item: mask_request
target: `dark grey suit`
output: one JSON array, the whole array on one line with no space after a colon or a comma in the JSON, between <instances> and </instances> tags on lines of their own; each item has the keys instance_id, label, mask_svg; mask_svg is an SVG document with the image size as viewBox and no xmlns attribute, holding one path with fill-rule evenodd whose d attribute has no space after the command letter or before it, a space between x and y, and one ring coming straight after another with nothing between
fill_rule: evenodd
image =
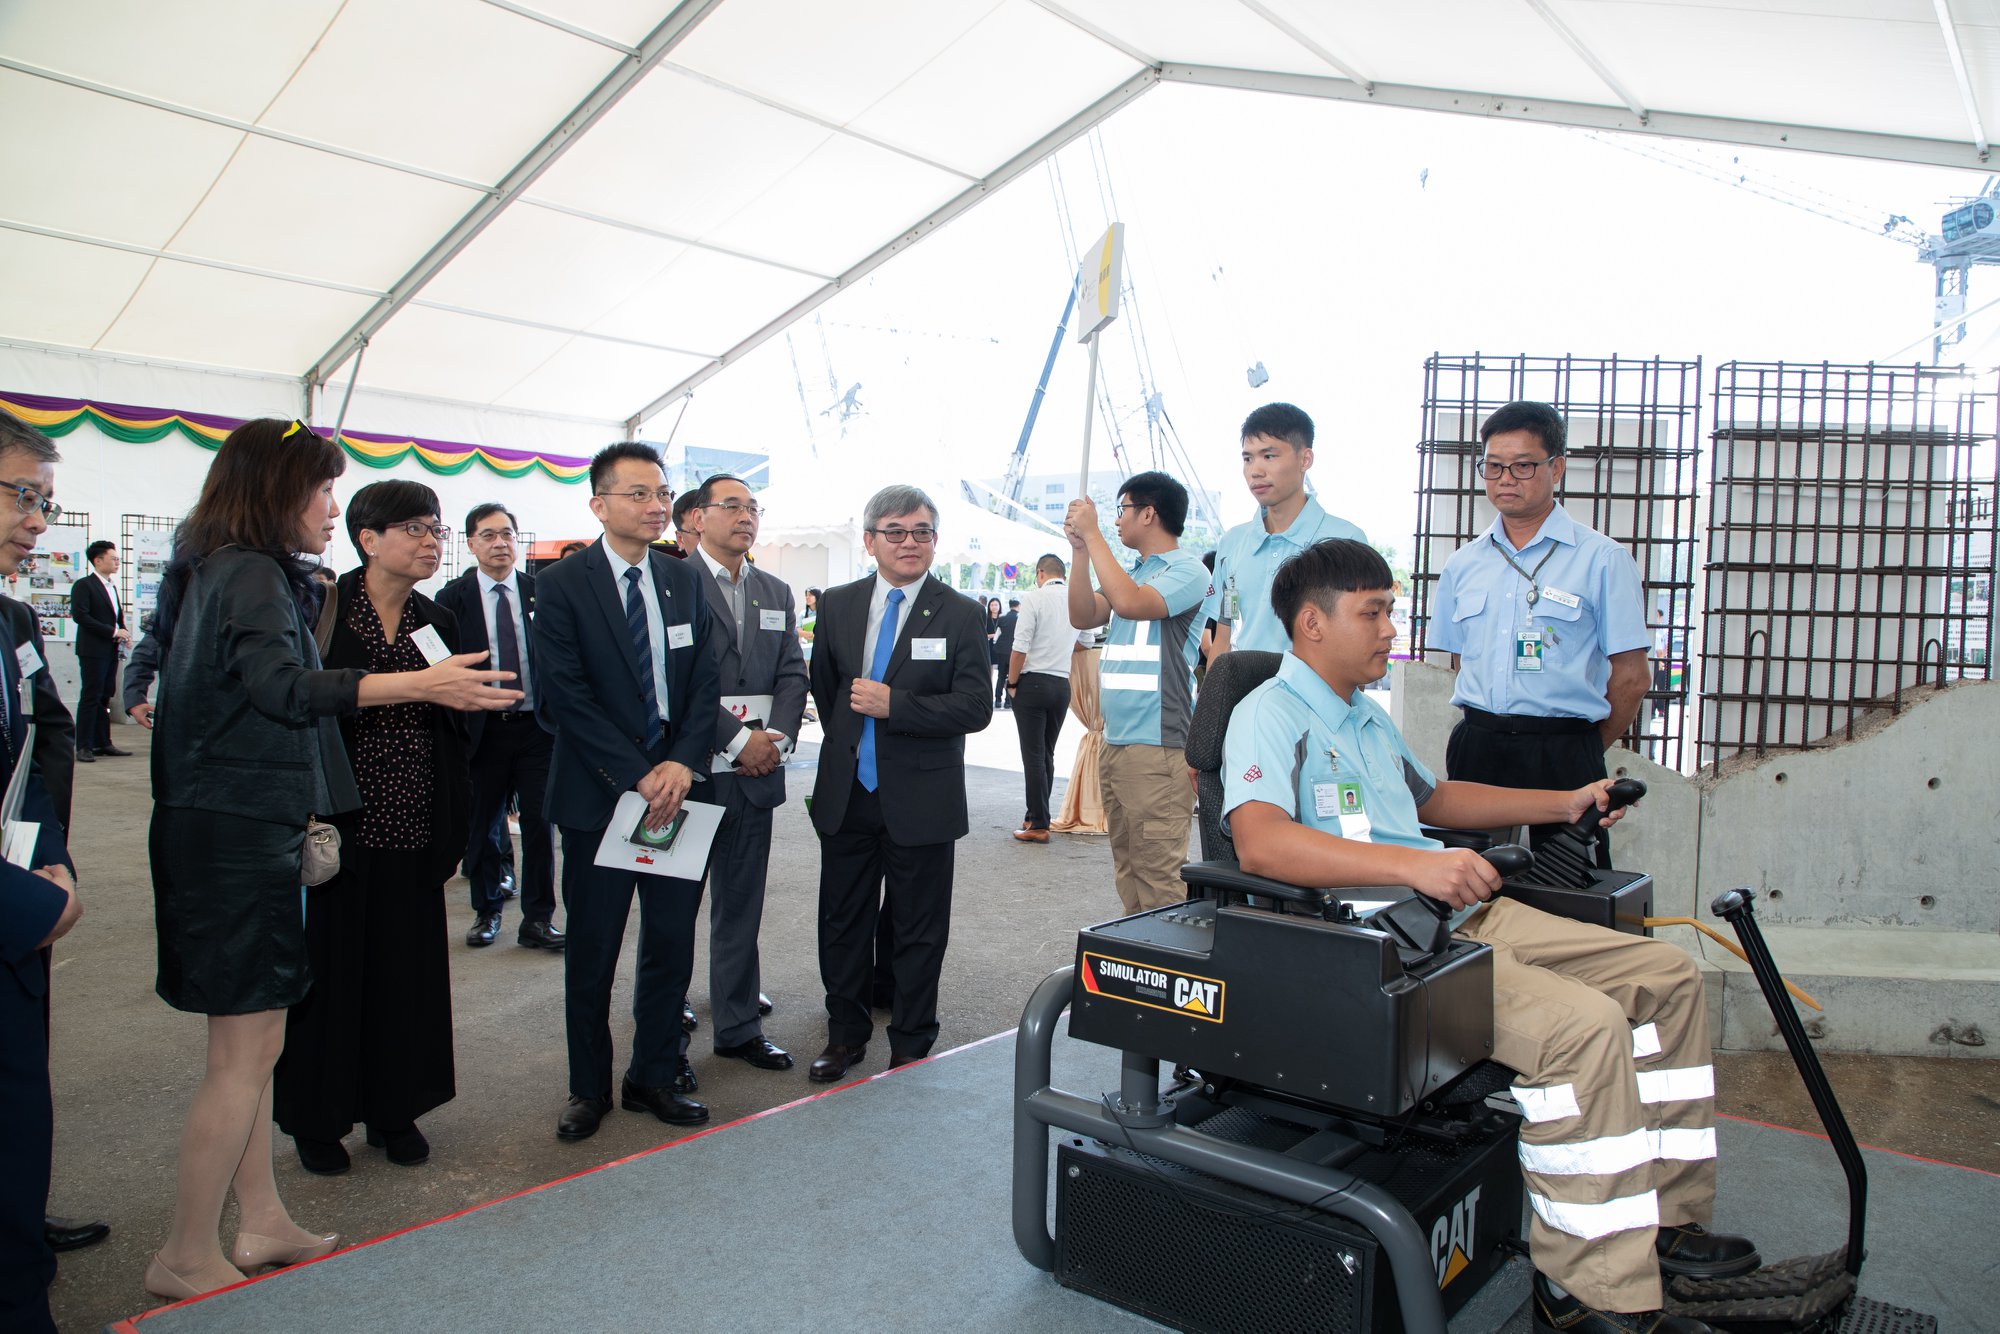
<instances>
[{"instance_id":1,"label":"dark grey suit","mask_svg":"<svg viewBox=\"0 0 2000 1334\"><path fill-rule=\"evenodd\" d=\"M718 771L710 774L714 798L725 810L714 844L710 872L710 997L714 1046L735 1046L761 1036L758 1002L760 983L758 944L772 833L772 810L786 799L784 767L756 778ZM686 565L698 573L709 608L722 697L772 695L773 701L761 729L777 731L796 742L808 692L808 674L797 633L791 590L784 582L746 562L743 567L740 636L731 588L698 553ZM718 711L714 745L720 755L747 731L748 720L724 703Z\"/></svg>"}]
</instances>

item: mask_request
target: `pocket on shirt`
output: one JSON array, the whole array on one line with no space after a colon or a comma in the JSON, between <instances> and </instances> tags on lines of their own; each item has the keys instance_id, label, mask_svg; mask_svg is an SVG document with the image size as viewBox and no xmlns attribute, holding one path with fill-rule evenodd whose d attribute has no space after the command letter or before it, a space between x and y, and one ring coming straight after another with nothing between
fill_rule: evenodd
<instances>
[{"instance_id":1,"label":"pocket on shirt","mask_svg":"<svg viewBox=\"0 0 2000 1334\"><path fill-rule=\"evenodd\" d=\"M1487 595L1484 590L1466 590L1461 593L1452 610L1453 637L1459 642L1458 654L1462 663L1475 662L1483 656L1481 641L1476 627L1466 624L1486 611Z\"/></svg>"},{"instance_id":2,"label":"pocket on shirt","mask_svg":"<svg viewBox=\"0 0 2000 1334\"><path fill-rule=\"evenodd\" d=\"M1570 606L1549 598L1544 593L1533 609L1533 622L1544 629L1544 660L1566 661L1585 658L1594 647L1597 639L1596 617L1588 602L1579 597L1577 606ZM1556 641L1552 643L1548 640L1548 630L1554 630Z\"/></svg>"}]
</instances>

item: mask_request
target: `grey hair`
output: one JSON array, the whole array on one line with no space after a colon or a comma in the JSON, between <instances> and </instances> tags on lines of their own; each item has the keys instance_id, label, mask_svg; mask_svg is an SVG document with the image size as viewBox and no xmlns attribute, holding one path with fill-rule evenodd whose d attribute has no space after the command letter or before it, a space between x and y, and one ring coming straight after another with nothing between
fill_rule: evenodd
<instances>
[{"instance_id":1,"label":"grey hair","mask_svg":"<svg viewBox=\"0 0 2000 1334\"><path fill-rule=\"evenodd\" d=\"M920 507L927 510L931 517L931 527L938 528L939 512L935 504L925 492L918 488L906 485L891 485L875 493L865 505L863 527L868 530L874 530L884 518L910 513Z\"/></svg>"},{"instance_id":2,"label":"grey hair","mask_svg":"<svg viewBox=\"0 0 2000 1334\"><path fill-rule=\"evenodd\" d=\"M0 410L0 454L18 450L27 453L40 462L55 463L60 461L60 455L54 442L41 432L4 410Z\"/></svg>"}]
</instances>

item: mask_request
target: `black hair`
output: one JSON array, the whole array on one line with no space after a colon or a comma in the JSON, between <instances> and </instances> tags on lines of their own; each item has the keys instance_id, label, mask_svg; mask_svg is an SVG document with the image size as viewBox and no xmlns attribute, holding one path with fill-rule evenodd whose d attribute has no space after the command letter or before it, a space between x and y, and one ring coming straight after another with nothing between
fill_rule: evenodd
<instances>
[{"instance_id":1,"label":"black hair","mask_svg":"<svg viewBox=\"0 0 2000 1334\"><path fill-rule=\"evenodd\" d=\"M625 460L635 460L651 463L665 472L665 465L659 452L653 445L638 441L626 441L607 446L592 457L590 468L590 484L593 494L601 494L612 475L618 462Z\"/></svg>"},{"instance_id":2,"label":"black hair","mask_svg":"<svg viewBox=\"0 0 2000 1334\"><path fill-rule=\"evenodd\" d=\"M697 506L702 492L698 489L681 496L674 504L671 512L673 525L677 530L687 527L687 517Z\"/></svg>"},{"instance_id":3,"label":"black hair","mask_svg":"<svg viewBox=\"0 0 2000 1334\"><path fill-rule=\"evenodd\" d=\"M1296 616L1308 601L1330 613L1340 593L1392 589L1394 576L1383 556L1366 542L1338 538L1320 541L1282 563L1274 579L1270 595L1273 609L1290 636Z\"/></svg>"},{"instance_id":4,"label":"black hair","mask_svg":"<svg viewBox=\"0 0 2000 1334\"><path fill-rule=\"evenodd\" d=\"M483 520L495 513L504 513L518 534L519 520L503 503L489 501L475 506L467 513L463 530L466 537L471 537Z\"/></svg>"},{"instance_id":5,"label":"black hair","mask_svg":"<svg viewBox=\"0 0 2000 1334\"><path fill-rule=\"evenodd\" d=\"M16 451L26 452L40 462L53 463L60 461L60 455L54 442L40 431L4 410L0 410L0 454Z\"/></svg>"},{"instance_id":6,"label":"black hair","mask_svg":"<svg viewBox=\"0 0 2000 1334\"><path fill-rule=\"evenodd\" d=\"M246 421L229 433L211 462L195 505L177 529L161 591L174 584L176 595L207 556L227 545L264 553L278 562L308 622L317 614L321 593L312 573L319 561L298 556L300 515L316 490L344 473L346 456L337 445L302 422L265 418Z\"/></svg>"},{"instance_id":7,"label":"black hair","mask_svg":"<svg viewBox=\"0 0 2000 1334\"><path fill-rule=\"evenodd\" d=\"M116 550L116 544L108 540L99 540L91 543L86 549L86 559L93 564L101 556L107 552Z\"/></svg>"},{"instance_id":8,"label":"black hair","mask_svg":"<svg viewBox=\"0 0 2000 1334\"><path fill-rule=\"evenodd\" d=\"M396 479L372 483L358 490L350 500L345 512L347 533L364 567L369 561L360 541L362 530L381 531L395 524L414 519L440 516L440 501L431 487L414 481Z\"/></svg>"},{"instance_id":9,"label":"black hair","mask_svg":"<svg viewBox=\"0 0 2000 1334\"><path fill-rule=\"evenodd\" d=\"M717 473L703 480L699 487L694 493L694 502L697 507L705 507L713 503L715 485L724 482L733 482L744 486L746 490L750 490L749 484L741 477L726 473Z\"/></svg>"},{"instance_id":10,"label":"black hair","mask_svg":"<svg viewBox=\"0 0 2000 1334\"><path fill-rule=\"evenodd\" d=\"M805 591L805 595L816 599L822 595L822 589L815 587L808 587Z\"/></svg>"},{"instance_id":11,"label":"black hair","mask_svg":"<svg viewBox=\"0 0 2000 1334\"><path fill-rule=\"evenodd\" d=\"M1129 478L1121 486L1118 493L1136 507L1153 507L1162 527L1177 539L1184 530L1189 501L1187 490L1182 484L1164 472L1148 471Z\"/></svg>"},{"instance_id":12,"label":"black hair","mask_svg":"<svg viewBox=\"0 0 2000 1334\"><path fill-rule=\"evenodd\" d=\"M1563 418L1550 404L1524 400L1512 402L1495 411L1485 420L1480 429L1480 441L1483 447L1493 435L1517 431L1526 431L1536 436L1550 458L1563 456L1566 451L1566 428Z\"/></svg>"},{"instance_id":13,"label":"black hair","mask_svg":"<svg viewBox=\"0 0 2000 1334\"><path fill-rule=\"evenodd\" d=\"M1055 577L1062 577L1066 575L1067 569L1063 559L1055 553L1048 553L1038 558L1035 568L1037 573L1043 573Z\"/></svg>"},{"instance_id":14,"label":"black hair","mask_svg":"<svg viewBox=\"0 0 2000 1334\"><path fill-rule=\"evenodd\" d=\"M1300 450L1313 448L1315 433L1312 419L1302 410L1289 403L1274 402L1256 409L1245 418L1240 433L1242 441L1261 436L1283 441Z\"/></svg>"}]
</instances>

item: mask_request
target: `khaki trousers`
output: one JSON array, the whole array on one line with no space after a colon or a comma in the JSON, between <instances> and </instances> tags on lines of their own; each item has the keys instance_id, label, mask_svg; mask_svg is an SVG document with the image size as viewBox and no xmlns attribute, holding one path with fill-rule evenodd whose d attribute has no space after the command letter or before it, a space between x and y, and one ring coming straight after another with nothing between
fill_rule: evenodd
<instances>
[{"instance_id":1,"label":"khaki trousers","mask_svg":"<svg viewBox=\"0 0 2000 1334\"><path fill-rule=\"evenodd\" d=\"M1187 890L1178 873L1186 860L1194 796L1183 749L1141 744L1104 746L1100 763L1099 780L1114 862L1116 888L1126 915L1183 901Z\"/></svg>"},{"instance_id":2,"label":"khaki trousers","mask_svg":"<svg viewBox=\"0 0 2000 1334\"><path fill-rule=\"evenodd\" d=\"M1512 1092L1525 1113L1519 1149L1531 1209L1530 1246L1535 1268L1597 1310L1652 1311L1663 1303L1655 1243L1657 1227L1710 1221L1715 1191L1713 1076L1705 1000L1698 971L1687 953L1675 945L1561 918L1500 898L1466 923L1458 934L1491 945L1495 959L1495 1058L1520 1074Z\"/></svg>"}]
</instances>

